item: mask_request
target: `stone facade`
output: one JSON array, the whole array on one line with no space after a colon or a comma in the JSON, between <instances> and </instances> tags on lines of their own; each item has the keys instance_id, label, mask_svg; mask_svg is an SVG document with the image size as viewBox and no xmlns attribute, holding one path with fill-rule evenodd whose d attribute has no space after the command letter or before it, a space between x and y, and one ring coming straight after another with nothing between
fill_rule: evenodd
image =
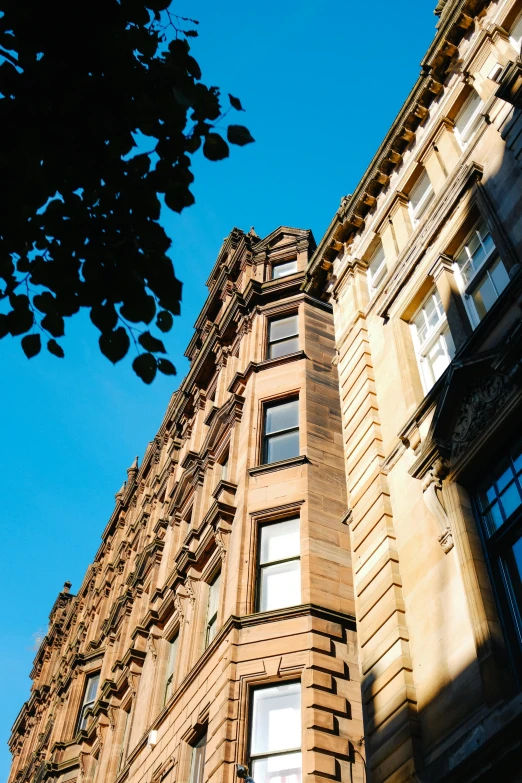
<instances>
[{"instance_id":1,"label":"stone facade","mask_svg":"<svg viewBox=\"0 0 522 783\"><path fill-rule=\"evenodd\" d=\"M521 613L522 609L522 484L516 472L521 468L522 376L522 142L520 45L522 37L522 1L505 0L496 2L447 0L438 4L438 32L422 64L422 73L355 193L344 199L310 264L305 290L333 303L341 403L368 771L371 781L522 781Z\"/></svg>"},{"instance_id":2,"label":"stone facade","mask_svg":"<svg viewBox=\"0 0 522 783\"><path fill-rule=\"evenodd\" d=\"M235 763L249 764L252 747L252 696L260 687L299 682L301 709L292 746L302 753L302 773L309 780L363 781L362 720L348 526L344 522L346 498L332 311L331 306L300 290L315 244L311 232L282 227L264 239L235 229L224 243L208 281L209 294L187 351L191 366L139 468L137 461L129 470L96 555L76 596L65 586L51 612L49 630L35 659L31 696L15 722L11 740L14 761L9 781L61 781L157 783L235 780ZM269 529L276 532L289 521L295 530L288 585L279 564L262 571L259 542ZM264 453L266 411L290 400L297 417L293 432L270 445L276 452ZM199 779L195 760L205 734L204 761ZM287 712L275 711L275 724L284 735ZM266 578L268 605L260 605L260 584ZM277 541L275 560L286 560ZM269 741L281 747L271 725ZM299 780L295 768L284 779Z\"/></svg>"},{"instance_id":3,"label":"stone facade","mask_svg":"<svg viewBox=\"0 0 522 783\"><path fill-rule=\"evenodd\" d=\"M49 631L34 661L32 694L16 720L10 742L14 759L10 782L229 783L236 778L235 764L251 765L255 783L344 782L419 783L522 780L522 159L522 0L439 0L437 31L415 86L353 195L345 198L317 248L310 232L283 227L264 238L234 229L224 243L208 281L209 294L186 354L192 364L143 460L130 468L95 559L75 597L66 585L51 612Z\"/></svg>"}]
</instances>

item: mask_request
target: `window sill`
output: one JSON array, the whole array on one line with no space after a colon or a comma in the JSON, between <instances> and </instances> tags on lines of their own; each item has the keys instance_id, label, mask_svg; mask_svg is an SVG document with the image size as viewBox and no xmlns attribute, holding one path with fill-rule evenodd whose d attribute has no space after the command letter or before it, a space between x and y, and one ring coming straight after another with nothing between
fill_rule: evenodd
<instances>
[{"instance_id":1,"label":"window sill","mask_svg":"<svg viewBox=\"0 0 522 783\"><path fill-rule=\"evenodd\" d=\"M295 457L280 461L256 466L248 470L249 476L255 476L277 471L292 467L309 463L308 458L304 455L300 455Z\"/></svg>"}]
</instances>

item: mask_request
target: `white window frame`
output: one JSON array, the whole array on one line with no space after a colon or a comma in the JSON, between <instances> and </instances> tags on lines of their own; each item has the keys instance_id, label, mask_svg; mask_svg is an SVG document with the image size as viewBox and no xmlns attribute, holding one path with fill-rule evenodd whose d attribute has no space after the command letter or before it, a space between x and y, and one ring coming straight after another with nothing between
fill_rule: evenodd
<instances>
[{"instance_id":1,"label":"white window frame","mask_svg":"<svg viewBox=\"0 0 522 783\"><path fill-rule=\"evenodd\" d=\"M471 255L467 247L469 242L475 233L478 236L479 242L483 249L485 249L483 240L490 232L488 225L484 219L480 219L469 233L459 249L454 255L454 259L453 269L459 290L463 298L466 310L470 319L473 329L477 327L481 320L473 300L472 293L479 285L481 279L487 276L489 277L498 299L502 292L498 292L494 281L489 274L489 270L492 266L497 258L502 265L503 262L492 238L492 247L481 264L474 272L471 278L466 283L456 259L465 251L471 261ZM479 229L484 228L486 232L482 237Z\"/></svg>"},{"instance_id":2,"label":"white window frame","mask_svg":"<svg viewBox=\"0 0 522 783\"><path fill-rule=\"evenodd\" d=\"M374 296L384 279L387 272L387 267L386 258L382 242L378 242L380 243L373 253L368 262L367 273L367 280L369 295L371 299ZM374 272L372 272L371 267L372 264L376 259L380 252L382 255L381 261Z\"/></svg>"},{"instance_id":3,"label":"white window frame","mask_svg":"<svg viewBox=\"0 0 522 783\"><path fill-rule=\"evenodd\" d=\"M282 279L288 276L298 273L298 262L296 258L274 263L271 267L271 280ZM279 275L275 274L276 270L284 266L287 266L291 264L296 268Z\"/></svg>"},{"instance_id":4,"label":"white window frame","mask_svg":"<svg viewBox=\"0 0 522 783\"><path fill-rule=\"evenodd\" d=\"M301 563L300 530L300 519L298 516L265 523L259 526L258 533L257 574L256 612L276 610L296 604L289 603L283 599L279 606L267 608L264 605L264 597L262 589L263 579L263 574L274 567L298 563L298 568L299 596L301 593ZM299 549L297 554L290 554L286 557L270 560L262 561L262 554L263 534L270 528L274 528L289 522L297 522L299 533ZM299 597L298 604L302 603Z\"/></svg>"},{"instance_id":5,"label":"white window frame","mask_svg":"<svg viewBox=\"0 0 522 783\"><path fill-rule=\"evenodd\" d=\"M255 781L256 779L256 765L272 759L276 760L282 757L299 755L301 782L303 778L302 751L302 688L300 680L280 683L272 683L267 686L262 686L253 688L250 694L252 707L251 712L251 719L249 729L249 753L251 770ZM256 695L262 691L266 692L272 690L282 690L286 688L294 688L297 686L299 690L299 728L300 742L299 746L285 747L272 747L265 750L260 750L255 747L255 731L257 723L259 719L256 710ZM271 739L275 739L277 744L277 736ZM259 774L257 779L259 783Z\"/></svg>"},{"instance_id":6,"label":"white window frame","mask_svg":"<svg viewBox=\"0 0 522 783\"><path fill-rule=\"evenodd\" d=\"M269 359L282 357L294 353L299 350L299 321L297 312L291 312L269 319L267 333L267 358ZM273 324L280 322L294 317L295 321L295 332L289 334L281 338L273 338L271 333ZM297 340L297 347L295 350L280 354L276 357L272 357L272 347L279 345L284 345L294 340Z\"/></svg>"},{"instance_id":7,"label":"white window frame","mask_svg":"<svg viewBox=\"0 0 522 783\"><path fill-rule=\"evenodd\" d=\"M445 311L436 288L434 287L423 301L410 323L416 356L423 387L425 394L431 389L440 375L436 379L428 354L438 341L447 360L446 368L450 364L454 354L454 346ZM426 313L426 307L430 299L434 304L440 318L435 325L429 325ZM416 322L419 317L423 318L427 331L426 337L421 343Z\"/></svg>"},{"instance_id":8,"label":"white window frame","mask_svg":"<svg viewBox=\"0 0 522 783\"><path fill-rule=\"evenodd\" d=\"M467 147L471 139L477 130L482 118L480 113L484 107L484 102L476 90L472 89L470 94L460 109L455 119L454 132L459 144L463 150ZM462 130L459 130L458 125L459 115L460 117L474 98L478 96L478 103L469 120Z\"/></svg>"},{"instance_id":9,"label":"white window frame","mask_svg":"<svg viewBox=\"0 0 522 783\"><path fill-rule=\"evenodd\" d=\"M413 227L416 227L419 223L434 195L434 190L427 170L423 167L422 172L413 186L410 191L408 207ZM429 184L419 202L414 209L411 197L424 179L425 181L426 179Z\"/></svg>"},{"instance_id":10,"label":"white window frame","mask_svg":"<svg viewBox=\"0 0 522 783\"><path fill-rule=\"evenodd\" d=\"M86 711L92 707L96 701L97 695L99 689L101 672L98 670L93 672L88 673L85 678L84 688L80 710L78 714L77 725L76 731L81 730L85 730L87 726L87 720L85 716ZM93 679L97 679L97 683L93 698L87 699L90 683Z\"/></svg>"}]
</instances>

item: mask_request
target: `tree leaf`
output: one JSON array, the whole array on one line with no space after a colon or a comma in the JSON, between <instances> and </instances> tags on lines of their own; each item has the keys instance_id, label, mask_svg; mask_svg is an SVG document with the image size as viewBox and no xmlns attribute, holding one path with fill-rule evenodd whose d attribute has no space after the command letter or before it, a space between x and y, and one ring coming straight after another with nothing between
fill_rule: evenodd
<instances>
[{"instance_id":1,"label":"tree leaf","mask_svg":"<svg viewBox=\"0 0 522 783\"><path fill-rule=\"evenodd\" d=\"M162 341L154 337L150 332L146 331L139 336L138 340L141 345L148 351L152 353L160 352L162 353L166 353L166 350Z\"/></svg>"},{"instance_id":2,"label":"tree leaf","mask_svg":"<svg viewBox=\"0 0 522 783\"><path fill-rule=\"evenodd\" d=\"M60 337L64 335L64 321L62 317L56 313L49 313L42 319L41 324L42 328L49 332L54 337Z\"/></svg>"},{"instance_id":3,"label":"tree leaf","mask_svg":"<svg viewBox=\"0 0 522 783\"><path fill-rule=\"evenodd\" d=\"M190 190L185 186L176 185L172 187L167 188L165 192L165 203L170 209L179 213L186 207L190 206L195 203L194 197Z\"/></svg>"},{"instance_id":4,"label":"tree leaf","mask_svg":"<svg viewBox=\"0 0 522 783\"><path fill-rule=\"evenodd\" d=\"M112 302L106 302L108 303L95 305L91 308L90 317L93 324L102 332L108 332L114 329L118 320L118 315Z\"/></svg>"},{"instance_id":5,"label":"tree leaf","mask_svg":"<svg viewBox=\"0 0 522 783\"><path fill-rule=\"evenodd\" d=\"M170 312L163 310L158 313L156 321L156 325L161 331L165 333L169 332L173 325L173 318Z\"/></svg>"},{"instance_id":6,"label":"tree leaf","mask_svg":"<svg viewBox=\"0 0 522 783\"><path fill-rule=\"evenodd\" d=\"M236 110L239 111L244 111L240 99L231 95L232 94L228 94L231 106Z\"/></svg>"},{"instance_id":7,"label":"tree leaf","mask_svg":"<svg viewBox=\"0 0 522 783\"><path fill-rule=\"evenodd\" d=\"M35 356L40 352L41 348L41 341L39 333L27 335L21 339L21 345L24 352L28 359L29 359Z\"/></svg>"},{"instance_id":8,"label":"tree leaf","mask_svg":"<svg viewBox=\"0 0 522 783\"><path fill-rule=\"evenodd\" d=\"M28 307L26 308L21 307L13 310L7 314L8 324L10 333L14 336L25 333L32 328L34 321L34 317L32 312Z\"/></svg>"},{"instance_id":9,"label":"tree leaf","mask_svg":"<svg viewBox=\"0 0 522 783\"><path fill-rule=\"evenodd\" d=\"M33 299L33 305L41 312L46 314L50 312L56 312L56 301L53 295L49 291L45 291L41 294L37 294Z\"/></svg>"},{"instance_id":10,"label":"tree leaf","mask_svg":"<svg viewBox=\"0 0 522 783\"><path fill-rule=\"evenodd\" d=\"M158 368L163 374L168 375L176 375L176 370L173 364L168 360L164 358L158 358Z\"/></svg>"},{"instance_id":11,"label":"tree leaf","mask_svg":"<svg viewBox=\"0 0 522 783\"><path fill-rule=\"evenodd\" d=\"M155 12L160 12L166 10L171 4L172 0L145 0L145 6Z\"/></svg>"},{"instance_id":12,"label":"tree leaf","mask_svg":"<svg viewBox=\"0 0 522 783\"><path fill-rule=\"evenodd\" d=\"M203 146L203 153L209 160L216 161L221 160L229 156L229 149L227 144L219 134L213 133L208 133Z\"/></svg>"},{"instance_id":13,"label":"tree leaf","mask_svg":"<svg viewBox=\"0 0 522 783\"><path fill-rule=\"evenodd\" d=\"M227 132L227 137L229 142L239 146L243 146L250 143L254 142L255 140L251 135L249 131L245 126L237 125L229 125Z\"/></svg>"},{"instance_id":14,"label":"tree leaf","mask_svg":"<svg viewBox=\"0 0 522 783\"><path fill-rule=\"evenodd\" d=\"M132 365L135 372L141 379L144 383L149 384L153 382L157 369L157 365L156 358L150 353L144 353L135 358Z\"/></svg>"},{"instance_id":15,"label":"tree leaf","mask_svg":"<svg viewBox=\"0 0 522 783\"><path fill-rule=\"evenodd\" d=\"M9 320L6 314L0 314L0 339L7 335L9 332Z\"/></svg>"},{"instance_id":16,"label":"tree leaf","mask_svg":"<svg viewBox=\"0 0 522 783\"><path fill-rule=\"evenodd\" d=\"M60 345L54 339L50 339L47 344L47 348L50 353L59 358L64 358L64 352Z\"/></svg>"},{"instance_id":17,"label":"tree leaf","mask_svg":"<svg viewBox=\"0 0 522 783\"><path fill-rule=\"evenodd\" d=\"M123 359L127 353L130 346L130 340L126 330L123 326L119 326L115 331L105 332L100 335L99 341L100 349L105 356L114 364Z\"/></svg>"}]
</instances>

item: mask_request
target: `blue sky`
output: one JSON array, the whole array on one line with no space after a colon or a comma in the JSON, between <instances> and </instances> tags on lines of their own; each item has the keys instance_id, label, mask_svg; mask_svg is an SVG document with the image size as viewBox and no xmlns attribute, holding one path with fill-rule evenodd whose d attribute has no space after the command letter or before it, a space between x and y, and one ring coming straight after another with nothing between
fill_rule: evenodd
<instances>
[{"instance_id":1,"label":"blue sky","mask_svg":"<svg viewBox=\"0 0 522 783\"><path fill-rule=\"evenodd\" d=\"M19 346L19 338L0 341L2 430L0 512L2 535L0 585L3 604L0 644L1 699L0 704L0 781L7 778L11 758L5 745L15 718L30 690L29 674L35 653L33 635L45 630L49 611L65 580L71 580L75 592L99 545L100 535L113 509L114 495L126 477L126 469L154 436L172 392L188 367L183 353L206 295L205 282L224 238L235 225L247 231L253 226L262 237L281 224L312 229L319 242L344 194L352 192L418 75L420 61L435 32L434 0L375 0L363 3L352 0L292 0L251 3L178 0L177 12L200 20L200 36L192 48L202 68L204 81L239 97L248 112L231 120L247 124L257 143L241 149L234 146L230 159L215 164L198 157L194 168L196 204L181 215L164 215L164 224L173 241L172 254L177 275L184 283L182 312L166 342L179 378L158 377L150 388L141 383L126 360L114 368L97 350L97 332L85 316L67 321L66 360L43 355L28 362Z\"/></svg>"}]
</instances>

